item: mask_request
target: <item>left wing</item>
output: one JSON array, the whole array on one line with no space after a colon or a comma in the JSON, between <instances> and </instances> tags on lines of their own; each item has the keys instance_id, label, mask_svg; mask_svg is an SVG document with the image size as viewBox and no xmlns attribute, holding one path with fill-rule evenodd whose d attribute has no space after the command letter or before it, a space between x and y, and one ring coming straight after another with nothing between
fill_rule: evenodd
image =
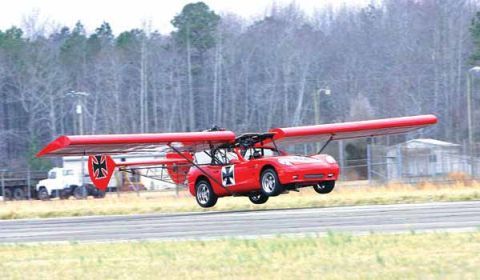
<instances>
[{"instance_id":1,"label":"left wing","mask_svg":"<svg viewBox=\"0 0 480 280\"><path fill-rule=\"evenodd\" d=\"M172 146L177 148L177 150L194 152L208 149L210 145L215 145L235 142L235 134L230 131L216 131L214 132L194 132L172 133L140 134L121 134L101 135L61 136L47 145L44 149L37 153L36 157L49 156L76 156L106 154L123 154L135 152L157 152L161 149L167 149Z\"/></svg>"}]
</instances>

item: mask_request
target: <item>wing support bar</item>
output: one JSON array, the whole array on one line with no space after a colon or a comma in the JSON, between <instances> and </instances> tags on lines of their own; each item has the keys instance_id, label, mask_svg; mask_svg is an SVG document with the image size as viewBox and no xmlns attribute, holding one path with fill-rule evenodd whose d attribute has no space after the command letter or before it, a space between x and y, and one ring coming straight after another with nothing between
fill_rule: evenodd
<instances>
[{"instance_id":1,"label":"wing support bar","mask_svg":"<svg viewBox=\"0 0 480 280\"><path fill-rule=\"evenodd\" d=\"M320 154L328 145L333 139L333 135L334 137L333 133L326 142L321 148L318 152L317 154Z\"/></svg>"}]
</instances>

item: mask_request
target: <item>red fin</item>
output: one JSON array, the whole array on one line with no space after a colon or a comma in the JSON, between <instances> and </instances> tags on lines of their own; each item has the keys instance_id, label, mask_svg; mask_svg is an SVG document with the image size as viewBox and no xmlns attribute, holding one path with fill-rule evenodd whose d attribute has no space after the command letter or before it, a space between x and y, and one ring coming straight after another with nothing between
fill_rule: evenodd
<instances>
[{"instance_id":1,"label":"red fin","mask_svg":"<svg viewBox=\"0 0 480 280\"><path fill-rule=\"evenodd\" d=\"M107 155L95 155L93 156L89 156L88 161L88 165L89 175L94 185L100 190L105 191L107 188L110 180L113 174L115 167L115 163L111 157Z\"/></svg>"},{"instance_id":2,"label":"red fin","mask_svg":"<svg viewBox=\"0 0 480 280\"><path fill-rule=\"evenodd\" d=\"M184 163L177 164L173 163L168 163L170 164L166 164L168 173L173 182L177 184L182 184L186 182L188 172L192 164ZM193 161L193 157L190 153L186 152L182 152L183 156L176 153L167 153L166 156L167 159L171 159L186 160L185 157L186 158L191 161Z\"/></svg>"}]
</instances>

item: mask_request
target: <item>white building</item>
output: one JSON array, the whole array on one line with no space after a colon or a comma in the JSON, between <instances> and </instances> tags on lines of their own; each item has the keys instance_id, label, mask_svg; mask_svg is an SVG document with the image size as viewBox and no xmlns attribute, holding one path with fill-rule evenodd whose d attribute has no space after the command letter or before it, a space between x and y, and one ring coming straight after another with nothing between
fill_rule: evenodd
<instances>
[{"instance_id":1,"label":"white building","mask_svg":"<svg viewBox=\"0 0 480 280\"><path fill-rule=\"evenodd\" d=\"M387 148L387 175L389 180L401 179L443 176L447 176L452 173L458 173L471 174L471 158L465 155L461 145L456 144L433 139L415 139Z\"/></svg>"}]
</instances>

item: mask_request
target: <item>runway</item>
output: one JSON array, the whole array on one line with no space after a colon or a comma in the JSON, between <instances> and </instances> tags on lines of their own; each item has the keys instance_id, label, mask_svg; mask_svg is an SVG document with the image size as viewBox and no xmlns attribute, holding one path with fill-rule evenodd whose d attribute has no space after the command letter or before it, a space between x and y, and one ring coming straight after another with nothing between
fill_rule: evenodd
<instances>
[{"instance_id":1,"label":"runway","mask_svg":"<svg viewBox=\"0 0 480 280\"><path fill-rule=\"evenodd\" d=\"M283 234L324 233L329 231L359 234L375 232L432 231L463 231L480 230L480 200L470 202L453 202L364 206L320 208L285 209L250 211L216 212L111 216L82 217L0 221L0 243L33 242L60 242L65 241L92 242L103 241L205 239L232 237L245 238Z\"/></svg>"}]
</instances>

